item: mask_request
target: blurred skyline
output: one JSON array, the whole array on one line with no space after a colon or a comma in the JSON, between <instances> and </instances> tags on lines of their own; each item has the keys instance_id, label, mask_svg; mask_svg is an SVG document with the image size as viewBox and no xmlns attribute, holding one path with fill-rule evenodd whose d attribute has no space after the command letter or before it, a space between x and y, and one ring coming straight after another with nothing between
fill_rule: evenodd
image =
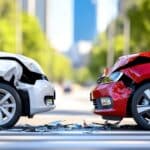
<instances>
[{"instance_id":1,"label":"blurred skyline","mask_svg":"<svg viewBox=\"0 0 150 150\"><path fill-rule=\"evenodd\" d=\"M118 0L87 0L91 2L94 6L95 4L96 12L96 16L93 15L95 18L86 21L86 19L90 19L88 17L86 18L80 17L76 23L75 20L75 7L74 5L76 4L78 0L46 0L42 1L38 0L22 0L24 10L28 2L28 12L33 15L36 15L48 39L51 43L54 48L62 52L68 51L75 43L74 44L75 30L75 26L77 26L77 23L80 23L80 19L82 19L81 22L84 18L85 22L92 21L91 26L93 23L93 28L97 28L92 30L95 30L97 34L104 31L111 20L117 16L118 10ZM78 9L78 15L79 15L85 12L80 12L83 9ZM78 3L78 7L79 5L82 5L83 0L82 2ZM94 25L94 20L96 20L96 25ZM83 26L80 28L84 28ZM86 5L85 1L84 2Z\"/></svg>"},{"instance_id":2,"label":"blurred skyline","mask_svg":"<svg viewBox=\"0 0 150 150\"><path fill-rule=\"evenodd\" d=\"M50 25L51 31L51 41L53 46L57 49L61 51L66 51L70 49L70 48L74 43L73 44L74 36L74 26L75 24L73 16L74 16L74 0L62 0L64 1L56 0L51 0L51 27ZM94 27L97 27L97 33L104 32L108 24L111 20L117 16L118 4L118 0L90 0L94 3L95 3L97 9L96 14L96 26ZM59 10L58 8L58 4L60 5Z\"/></svg>"},{"instance_id":3,"label":"blurred skyline","mask_svg":"<svg viewBox=\"0 0 150 150\"><path fill-rule=\"evenodd\" d=\"M96 3L91 0L83 0L85 1L78 0L74 0L74 10L73 14L74 24L74 30L73 35L74 39L73 40L73 44L82 41L93 41L95 38L97 34L97 10Z\"/></svg>"}]
</instances>

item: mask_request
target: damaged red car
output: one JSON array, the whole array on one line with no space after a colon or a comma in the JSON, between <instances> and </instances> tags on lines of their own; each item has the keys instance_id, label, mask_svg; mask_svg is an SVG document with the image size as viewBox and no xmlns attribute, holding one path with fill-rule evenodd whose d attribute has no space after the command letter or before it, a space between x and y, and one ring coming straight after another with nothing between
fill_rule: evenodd
<instances>
[{"instance_id":1,"label":"damaged red car","mask_svg":"<svg viewBox=\"0 0 150 150\"><path fill-rule=\"evenodd\" d=\"M98 83L94 90L90 93L90 98L94 105L94 113L103 116L104 119L111 120L120 120L125 117L133 117L137 124L141 126L142 128L146 129L150 129L150 52L143 52L141 53L133 54L120 57L117 62L116 62L112 68L105 70L104 74L97 80Z\"/></svg>"}]
</instances>

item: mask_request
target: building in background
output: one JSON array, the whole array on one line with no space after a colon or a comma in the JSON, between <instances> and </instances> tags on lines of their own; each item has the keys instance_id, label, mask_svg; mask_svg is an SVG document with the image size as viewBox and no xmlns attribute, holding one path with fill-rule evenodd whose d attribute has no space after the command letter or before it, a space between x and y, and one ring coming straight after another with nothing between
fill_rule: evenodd
<instances>
[{"instance_id":1,"label":"building in background","mask_svg":"<svg viewBox=\"0 0 150 150\"><path fill-rule=\"evenodd\" d=\"M134 1L128 0L118 0L118 15L124 15L128 9L132 7L135 3Z\"/></svg>"},{"instance_id":2,"label":"building in background","mask_svg":"<svg viewBox=\"0 0 150 150\"><path fill-rule=\"evenodd\" d=\"M20 2L21 7L23 11L25 11L30 14L33 15L35 15L36 10L35 5L36 0L29 0L31 1L27 0L19 0Z\"/></svg>"},{"instance_id":3,"label":"building in background","mask_svg":"<svg viewBox=\"0 0 150 150\"><path fill-rule=\"evenodd\" d=\"M92 46L93 41L95 38L97 34L97 10L96 1L92 0L74 0L74 9L73 13L74 27L73 26L74 31L73 36L73 44L69 52L69 55L72 59L74 66L75 67L80 67L86 64L88 59L87 59Z\"/></svg>"},{"instance_id":4,"label":"building in background","mask_svg":"<svg viewBox=\"0 0 150 150\"><path fill-rule=\"evenodd\" d=\"M76 43L82 40L88 41L92 41L95 37L97 33L97 25L96 27L97 22L96 17L97 17L96 10L96 5L94 1L92 0L74 0L74 42Z\"/></svg>"},{"instance_id":5,"label":"building in background","mask_svg":"<svg viewBox=\"0 0 150 150\"><path fill-rule=\"evenodd\" d=\"M29 14L37 17L41 26L41 27L45 33L48 39L51 43L53 47L61 51L66 51L67 54L70 58L74 67L80 67L86 64L87 64L88 60L89 53L91 49L93 41L95 38L97 34L97 9L96 0L19 0L21 4L21 8Z\"/></svg>"},{"instance_id":6,"label":"building in background","mask_svg":"<svg viewBox=\"0 0 150 150\"><path fill-rule=\"evenodd\" d=\"M23 11L25 11L31 15L32 15L37 17L42 29L45 33L49 41L50 41L50 18L49 20L50 16L50 0L19 0L20 2L21 7Z\"/></svg>"}]
</instances>

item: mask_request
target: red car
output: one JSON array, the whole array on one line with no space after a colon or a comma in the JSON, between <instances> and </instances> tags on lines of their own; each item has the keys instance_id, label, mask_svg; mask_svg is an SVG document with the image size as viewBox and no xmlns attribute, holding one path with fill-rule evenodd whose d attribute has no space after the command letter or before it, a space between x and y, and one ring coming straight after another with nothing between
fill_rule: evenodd
<instances>
[{"instance_id":1,"label":"red car","mask_svg":"<svg viewBox=\"0 0 150 150\"><path fill-rule=\"evenodd\" d=\"M137 123L138 124L143 128L146 129L150 129L150 52L143 52L141 53L133 54L120 57L113 67L104 72L104 74L98 79L98 83L94 90L90 93L90 98L93 103L95 107L94 112L95 113L99 115L102 115L104 119L108 119L112 120L121 119L124 117L133 117Z\"/></svg>"}]
</instances>

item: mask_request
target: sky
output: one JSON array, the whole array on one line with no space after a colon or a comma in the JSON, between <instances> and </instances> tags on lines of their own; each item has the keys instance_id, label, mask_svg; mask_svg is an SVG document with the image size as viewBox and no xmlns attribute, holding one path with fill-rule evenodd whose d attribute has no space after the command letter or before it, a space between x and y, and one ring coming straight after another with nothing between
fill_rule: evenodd
<instances>
[{"instance_id":1,"label":"sky","mask_svg":"<svg viewBox=\"0 0 150 150\"><path fill-rule=\"evenodd\" d=\"M73 42L73 24L74 26L73 17L73 0L51 0L51 8L50 13L51 11L50 26L50 30L51 36L50 34L51 43L55 48L61 51L66 51L72 46ZM103 32L106 28L107 24L117 15L117 1L119 0L95 0L93 1L97 1L97 29L98 33Z\"/></svg>"},{"instance_id":2,"label":"sky","mask_svg":"<svg viewBox=\"0 0 150 150\"><path fill-rule=\"evenodd\" d=\"M51 0L51 8L50 29L51 37L50 37L52 45L57 49L64 51L70 48L71 44L73 40L73 16L73 0Z\"/></svg>"},{"instance_id":3,"label":"sky","mask_svg":"<svg viewBox=\"0 0 150 150\"><path fill-rule=\"evenodd\" d=\"M117 13L117 6L118 0L97 0L97 24L98 32L103 32L106 28L108 24L112 19L116 17Z\"/></svg>"}]
</instances>

